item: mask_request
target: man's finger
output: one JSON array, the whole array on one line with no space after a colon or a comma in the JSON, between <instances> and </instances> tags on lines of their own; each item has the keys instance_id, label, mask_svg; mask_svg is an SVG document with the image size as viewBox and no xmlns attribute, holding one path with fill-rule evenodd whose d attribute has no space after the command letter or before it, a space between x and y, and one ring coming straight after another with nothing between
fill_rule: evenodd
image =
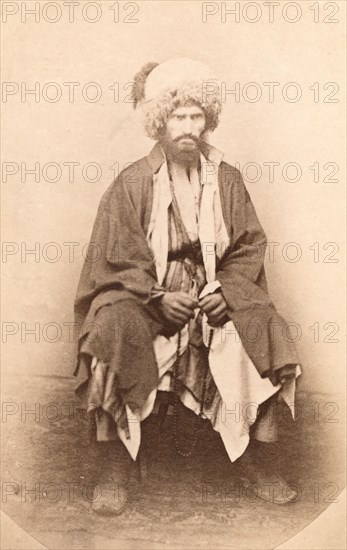
<instances>
[{"instance_id":1,"label":"man's finger","mask_svg":"<svg viewBox=\"0 0 347 550\"><path fill-rule=\"evenodd\" d=\"M227 311L226 305L224 303L220 303L222 304L217 305L213 311L213 315L216 316L220 316L226 313Z\"/></svg>"},{"instance_id":2,"label":"man's finger","mask_svg":"<svg viewBox=\"0 0 347 550\"><path fill-rule=\"evenodd\" d=\"M190 308L191 309L193 308L198 307L199 303L196 299L194 299L187 294L182 293L177 296L177 302Z\"/></svg>"},{"instance_id":3,"label":"man's finger","mask_svg":"<svg viewBox=\"0 0 347 550\"><path fill-rule=\"evenodd\" d=\"M183 323L184 323L184 317L178 314L171 312L171 313L166 316L166 317L169 321L179 325Z\"/></svg>"},{"instance_id":4,"label":"man's finger","mask_svg":"<svg viewBox=\"0 0 347 550\"><path fill-rule=\"evenodd\" d=\"M207 304L211 302L212 295L208 295L199 300L199 306L202 307L206 306Z\"/></svg>"},{"instance_id":5,"label":"man's finger","mask_svg":"<svg viewBox=\"0 0 347 550\"><path fill-rule=\"evenodd\" d=\"M189 319L193 317L194 313L193 311L188 308L186 308L182 306L177 306L179 307L174 307L170 310L170 314L183 320L186 322Z\"/></svg>"},{"instance_id":6,"label":"man's finger","mask_svg":"<svg viewBox=\"0 0 347 550\"><path fill-rule=\"evenodd\" d=\"M203 311L207 314L211 313L217 306L217 300L210 300L202 304L200 301L200 304L199 304Z\"/></svg>"},{"instance_id":7,"label":"man's finger","mask_svg":"<svg viewBox=\"0 0 347 550\"><path fill-rule=\"evenodd\" d=\"M184 315L188 318L192 317L193 313L194 314L192 309L184 305L180 304L173 304L172 306L172 310L174 313L178 313Z\"/></svg>"},{"instance_id":8,"label":"man's finger","mask_svg":"<svg viewBox=\"0 0 347 550\"><path fill-rule=\"evenodd\" d=\"M221 295L219 294L211 294L206 296L199 301L199 305L201 306L201 305L205 306L209 304L213 304L220 303L221 301Z\"/></svg>"}]
</instances>

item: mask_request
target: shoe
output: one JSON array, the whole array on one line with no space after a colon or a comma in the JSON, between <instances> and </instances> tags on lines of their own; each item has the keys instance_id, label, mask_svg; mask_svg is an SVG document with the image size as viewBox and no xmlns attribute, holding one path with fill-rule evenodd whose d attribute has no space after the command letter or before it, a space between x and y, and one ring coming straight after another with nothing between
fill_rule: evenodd
<instances>
[{"instance_id":1,"label":"shoe","mask_svg":"<svg viewBox=\"0 0 347 550\"><path fill-rule=\"evenodd\" d=\"M126 487L111 483L106 485L99 485L94 488L92 508L93 512L99 515L106 516L119 516L125 509L128 502L128 491Z\"/></svg>"},{"instance_id":2,"label":"shoe","mask_svg":"<svg viewBox=\"0 0 347 550\"><path fill-rule=\"evenodd\" d=\"M261 470L261 468L257 468L257 471L250 474L249 470L240 476L240 480L243 486L243 490L248 489L252 491L257 497L269 503L281 506L296 502L298 499L298 491L294 489L285 481L283 477L278 474L272 475L271 476Z\"/></svg>"},{"instance_id":3,"label":"shoe","mask_svg":"<svg viewBox=\"0 0 347 550\"><path fill-rule=\"evenodd\" d=\"M102 464L103 471L101 474L99 483L95 487L93 493L92 511L98 515L109 516L115 516L119 515L124 511L129 500L129 482L132 468L134 463L128 452L124 446L120 441L109 442L105 447L106 459Z\"/></svg>"},{"instance_id":4,"label":"shoe","mask_svg":"<svg viewBox=\"0 0 347 550\"><path fill-rule=\"evenodd\" d=\"M289 485L277 470L273 460L269 462L266 459L270 450L269 444L255 445L250 445L237 462L237 466L238 476L243 485L243 489L249 489L259 498L267 502L277 505L284 505L296 502L298 499L298 491Z\"/></svg>"}]
</instances>

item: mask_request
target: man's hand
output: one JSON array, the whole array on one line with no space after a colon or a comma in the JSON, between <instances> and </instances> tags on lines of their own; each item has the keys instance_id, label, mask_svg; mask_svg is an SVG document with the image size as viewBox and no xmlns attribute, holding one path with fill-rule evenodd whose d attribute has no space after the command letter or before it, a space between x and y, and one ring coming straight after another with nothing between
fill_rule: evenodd
<instances>
[{"instance_id":1,"label":"man's hand","mask_svg":"<svg viewBox=\"0 0 347 550\"><path fill-rule=\"evenodd\" d=\"M213 327L219 327L223 325L229 318L227 314L228 308L227 304L221 292L216 292L218 293L213 293L206 296L199 301L199 305L204 313L206 314L208 319L208 323Z\"/></svg>"},{"instance_id":2,"label":"man's hand","mask_svg":"<svg viewBox=\"0 0 347 550\"><path fill-rule=\"evenodd\" d=\"M160 310L168 321L177 325L180 327L184 326L188 321L190 319L194 317L194 309L198 307L198 301L192 298L187 294L183 292L167 292L159 301L159 306Z\"/></svg>"}]
</instances>

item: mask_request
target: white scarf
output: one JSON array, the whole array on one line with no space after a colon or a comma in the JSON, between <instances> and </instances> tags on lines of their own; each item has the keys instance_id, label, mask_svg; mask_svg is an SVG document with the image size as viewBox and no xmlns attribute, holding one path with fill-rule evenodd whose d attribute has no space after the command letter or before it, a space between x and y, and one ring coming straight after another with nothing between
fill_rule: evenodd
<instances>
[{"instance_id":1,"label":"white scarf","mask_svg":"<svg viewBox=\"0 0 347 550\"><path fill-rule=\"evenodd\" d=\"M215 280L216 264L216 255L220 258L229 244L229 239L222 213L221 201L218 180L218 168L222 158L222 153L210 146L207 160L201 153L200 159L201 163L201 178L202 192L199 216L198 233L202 251L207 282L212 284ZM147 236L147 242L154 254L158 281L161 285L167 269L168 247L168 209L172 201L167 162L164 162L158 172L154 175L153 186L153 206ZM181 213L189 235L193 236L196 231L196 225L195 216L190 216L186 213L192 212L191 202L194 198L188 187L186 193L186 200L187 208L183 208ZM184 199L182 185L190 183L186 175L186 183L183 176L178 186L178 195ZM192 170L192 178L197 178L197 171Z\"/></svg>"}]
</instances>

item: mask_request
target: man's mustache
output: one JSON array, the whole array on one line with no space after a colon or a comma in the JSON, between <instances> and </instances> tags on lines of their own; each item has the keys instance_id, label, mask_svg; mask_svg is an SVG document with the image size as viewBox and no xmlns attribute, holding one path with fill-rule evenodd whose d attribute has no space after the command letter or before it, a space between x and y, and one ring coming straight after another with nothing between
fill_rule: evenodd
<instances>
[{"instance_id":1,"label":"man's mustache","mask_svg":"<svg viewBox=\"0 0 347 550\"><path fill-rule=\"evenodd\" d=\"M199 138L190 134L188 135L184 135L176 138L172 141L176 142L182 139L190 139L196 142L197 143L199 142Z\"/></svg>"}]
</instances>

